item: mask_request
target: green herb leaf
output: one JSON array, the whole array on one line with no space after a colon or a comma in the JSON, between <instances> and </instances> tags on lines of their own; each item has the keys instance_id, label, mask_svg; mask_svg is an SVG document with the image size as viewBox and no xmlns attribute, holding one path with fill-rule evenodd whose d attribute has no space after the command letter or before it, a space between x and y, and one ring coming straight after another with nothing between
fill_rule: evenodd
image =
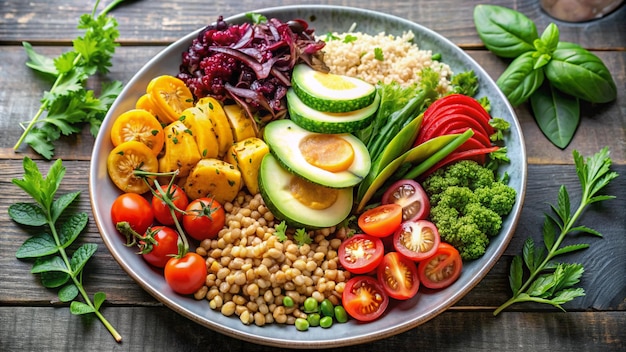
<instances>
[{"instance_id":1,"label":"green herb leaf","mask_svg":"<svg viewBox=\"0 0 626 352\"><path fill-rule=\"evenodd\" d=\"M37 258L31 270L33 274L52 271L64 272L69 274L70 272L68 268L62 258L57 256L51 257L43 257Z\"/></svg>"},{"instance_id":2,"label":"green herb leaf","mask_svg":"<svg viewBox=\"0 0 626 352\"><path fill-rule=\"evenodd\" d=\"M556 146L562 149L566 148L573 138L580 122L580 111L578 99L563 93L557 89L548 81L529 97L536 123L546 137Z\"/></svg>"},{"instance_id":3,"label":"green herb leaf","mask_svg":"<svg viewBox=\"0 0 626 352\"><path fill-rule=\"evenodd\" d=\"M15 203L10 205L8 209L8 213L12 220L18 223L23 225L36 226L41 226L47 223L46 215L41 208L37 204L29 203Z\"/></svg>"},{"instance_id":4,"label":"green herb leaf","mask_svg":"<svg viewBox=\"0 0 626 352\"><path fill-rule=\"evenodd\" d=\"M350 34L346 34L343 39L343 43L350 43L356 41L358 38L355 36Z\"/></svg>"},{"instance_id":5,"label":"green herb leaf","mask_svg":"<svg viewBox=\"0 0 626 352\"><path fill-rule=\"evenodd\" d=\"M49 288L56 288L61 286L67 283L70 279L70 275L66 272L54 271L50 271L48 272L44 272L40 273L41 282L44 287Z\"/></svg>"},{"instance_id":6,"label":"green herb leaf","mask_svg":"<svg viewBox=\"0 0 626 352\"><path fill-rule=\"evenodd\" d=\"M257 24L266 23L267 21L267 17L261 14L257 13L246 13L245 16L247 18L253 23L251 24Z\"/></svg>"},{"instance_id":7,"label":"green herb leaf","mask_svg":"<svg viewBox=\"0 0 626 352\"><path fill-rule=\"evenodd\" d=\"M94 294L94 298L93 300L96 310L98 310L106 299L106 294L102 292L97 292Z\"/></svg>"},{"instance_id":8,"label":"green herb leaf","mask_svg":"<svg viewBox=\"0 0 626 352\"><path fill-rule=\"evenodd\" d=\"M58 250L58 249L53 237L47 233L42 233L29 238L20 247L16 253L16 257L21 259L26 258L35 258L55 254Z\"/></svg>"},{"instance_id":9,"label":"green herb leaf","mask_svg":"<svg viewBox=\"0 0 626 352\"><path fill-rule=\"evenodd\" d=\"M299 246L301 246L305 244L310 244L312 243L312 239L306 230L302 228L298 229L297 229L294 235L294 239L298 245Z\"/></svg>"},{"instance_id":10,"label":"green herb leaf","mask_svg":"<svg viewBox=\"0 0 626 352\"><path fill-rule=\"evenodd\" d=\"M534 51L534 41L539 38L535 24L526 16L516 11L504 7L492 5L480 4L475 7L473 16L475 25L479 36L487 48L489 50L496 55L505 58L513 58L519 56L525 52Z\"/></svg>"},{"instance_id":11,"label":"green herb leaf","mask_svg":"<svg viewBox=\"0 0 626 352\"><path fill-rule=\"evenodd\" d=\"M64 248L66 248L73 243L86 226L88 219L88 215L85 213L79 213L72 216L64 222L59 230L59 239L60 245Z\"/></svg>"},{"instance_id":12,"label":"green herb leaf","mask_svg":"<svg viewBox=\"0 0 626 352\"><path fill-rule=\"evenodd\" d=\"M75 315L82 315L92 313L96 312L94 308L84 303L77 301L72 301L70 305L70 312Z\"/></svg>"},{"instance_id":13,"label":"green herb leaf","mask_svg":"<svg viewBox=\"0 0 626 352\"><path fill-rule=\"evenodd\" d=\"M81 272L83 268L87 262L93 255L97 249L97 245L88 243L79 247L74 253L70 261L70 264L73 272L77 273Z\"/></svg>"},{"instance_id":14,"label":"green herb leaf","mask_svg":"<svg viewBox=\"0 0 626 352\"><path fill-rule=\"evenodd\" d=\"M69 302L73 300L78 296L79 292L78 288L73 284L68 284L60 289L58 293L59 300L63 302Z\"/></svg>"},{"instance_id":15,"label":"green herb leaf","mask_svg":"<svg viewBox=\"0 0 626 352\"><path fill-rule=\"evenodd\" d=\"M513 106L518 106L527 100L542 84L544 80L544 74L543 69L535 70L535 59L532 52L526 52L514 59L497 80L496 83Z\"/></svg>"},{"instance_id":16,"label":"green herb leaf","mask_svg":"<svg viewBox=\"0 0 626 352\"><path fill-rule=\"evenodd\" d=\"M376 60L380 61L384 61L384 54L382 49L378 47L377 47L375 48L374 49L374 55Z\"/></svg>"},{"instance_id":17,"label":"green herb leaf","mask_svg":"<svg viewBox=\"0 0 626 352\"><path fill-rule=\"evenodd\" d=\"M615 100L617 96L617 87L609 71L600 58L585 49L578 47L567 46L565 47L559 46L554 52L552 58L545 68L546 77L556 88L565 93L584 100L594 103L605 103Z\"/></svg>"},{"instance_id":18,"label":"green herb leaf","mask_svg":"<svg viewBox=\"0 0 626 352\"><path fill-rule=\"evenodd\" d=\"M275 226L276 231L275 234L278 239L281 243L287 240L286 229L287 231L287 225L285 221L281 221L281 223Z\"/></svg>"},{"instance_id":19,"label":"green herb leaf","mask_svg":"<svg viewBox=\"0 0 626 352\"><path fill-rule=\"evenodd\" d=\"M58 199L53 202L51 210L51 217L53 221L59 220L58 218L76 198L80 195L81 191L77 191L62 195Z\"/></svg>"},{"instance_id":20,"label":"green herb leaf","mask_svg":"<svg viewBox=\"0 0 626 352\"><path fill-rule=\"evenodd\" d=\"M35 51L30 43L26 42L22 42L25 51L29 59L26 63L28 67L34 70L45 74L51 76L51 78L57 78L58 72L53 62L55 61L44 55L39 54Z\"/></svg>"},{"instance_id":21,"label":"green herb leaf","mask_svg":"<svg viewBox=\"0 0 626 352\"><path fill-rule=\"evenodd\" d=\"M519 256L515 256L511 264L509 278L510 287L514 294L518 293L523 281L523 277L522 258Z\"/></svg>"}]
</instances>

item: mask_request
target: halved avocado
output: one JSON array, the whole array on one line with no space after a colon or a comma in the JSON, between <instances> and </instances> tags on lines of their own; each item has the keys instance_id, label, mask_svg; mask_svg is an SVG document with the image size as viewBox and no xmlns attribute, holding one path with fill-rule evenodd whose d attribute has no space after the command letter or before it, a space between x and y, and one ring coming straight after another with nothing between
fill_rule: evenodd
<instances>
[{"instance_id":1,"label":"halved avocado","mask_svg":"<svg viewBox=\"0 0 626 352\"><path fill-rule=\"evenodd\" d=\"M263 158L259 171L259 186L260 192L266 205L276 218L283 220L290 226L298 228L316 229L330 227L338 224L348 217L351 212L353 201L353 188L336 189L325 187L312 183L284 169L272 154L266 154Z\"/></svg>"},{"instance_id":2,"label":"halved avocado","mask_svg":"<svg viewBox=\"0 0 626 352\"><path fill-rule=\"evenodd\" d=\"M269 147L270 151L287 170L315 183L328 187L337 188L353 187L362 181L368 175L371 165L371 160L366 147L359 139L350 134L321 134L308 131L300 127L290 120L285 119L273 121L266 126L264 132L264 140ZM301 146L302 142L318 136L330 136L342 139L353 151L354 157L348 167L340 171L328 171L309 162L310 158L302 152Z\"/></svg>"}]
</instances>

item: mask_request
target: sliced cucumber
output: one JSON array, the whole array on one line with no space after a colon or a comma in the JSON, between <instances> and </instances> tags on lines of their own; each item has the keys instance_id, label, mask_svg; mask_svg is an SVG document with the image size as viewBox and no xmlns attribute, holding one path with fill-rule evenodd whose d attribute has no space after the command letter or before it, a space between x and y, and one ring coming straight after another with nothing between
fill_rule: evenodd
<instances>
[{"instance_id":1,"label":"sliced cucumber","mask_svg":"<svg viewBox=\"0 0 626 352\"><path fill-rule=\"evenodd\" d=\"M352 133L367 127L372 121L379 106L380 98L378 94L376 94L374 101L369 105L361 109L352 111L339 113L318 111L303 103L293 89L289 89L286 96L287 98L289 114L291 120L301 127L312 132L327 133Z\"/></svg>"},{"instance_id":2,"label":"sliced cucumber","mask_svg":"<svg viewBox=\"0 0 626 352\"><path fill-rule=\"evenodd\" d=\"M306 64L299 64L294 67L292 75L292 86L296 93L303 103L316 110L326 112L345 112L357 110L364 108L373 103L376 95L376 90L375 86L358 78L316 71Z\"/></svg>"}]
</instances>

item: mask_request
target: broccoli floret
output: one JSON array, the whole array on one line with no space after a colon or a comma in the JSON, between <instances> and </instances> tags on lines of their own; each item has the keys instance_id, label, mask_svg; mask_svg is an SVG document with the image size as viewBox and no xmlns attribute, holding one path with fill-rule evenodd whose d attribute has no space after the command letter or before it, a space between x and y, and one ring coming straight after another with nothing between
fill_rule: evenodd
<instances>
[{"instance_id":1,"label":"broccoli floret","mask_svg":"<svg viewBox=\"0 0 626 352\"><path fill-rule=\"evenodd\" d=\"M484 254L489 243L489 238L498 234L502 225L502 217L510 212L515 202L516 192L513 188L495 179L492 171L473 161L464 160L437 171L430 175L422 184L430 199L431 205L430 218L437 227L442 241L447 242L456 247L464 260L476 259Z\"/></svg>"}]
</instances>

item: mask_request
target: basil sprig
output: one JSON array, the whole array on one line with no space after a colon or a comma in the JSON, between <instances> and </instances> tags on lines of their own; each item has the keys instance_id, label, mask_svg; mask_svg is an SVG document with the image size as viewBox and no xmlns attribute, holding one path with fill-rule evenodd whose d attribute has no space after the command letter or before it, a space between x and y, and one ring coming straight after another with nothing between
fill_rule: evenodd
<instances>
[{"instance_id":1,"label":"basil sprig","mask_svg":"<svg viewBox=\"0 0 626 352\"><path fill-rule=\"evenodd\" d=\"M514 10L500 6L480 4L474 8L474 22L479 36L489 51L500 57L513 59L498 79L496 83L513 106L517 106L530 99L534 116L538 125L546 137L556 146L563 149L571 142L580 120L579 99L594 103L605 103L615 100L617 95L617 87L609 71L600 58L577 44L560 41L558 27L553 23L549 24L540 37L534 23L526 16Z\"/></svg>"}]
</instances>

